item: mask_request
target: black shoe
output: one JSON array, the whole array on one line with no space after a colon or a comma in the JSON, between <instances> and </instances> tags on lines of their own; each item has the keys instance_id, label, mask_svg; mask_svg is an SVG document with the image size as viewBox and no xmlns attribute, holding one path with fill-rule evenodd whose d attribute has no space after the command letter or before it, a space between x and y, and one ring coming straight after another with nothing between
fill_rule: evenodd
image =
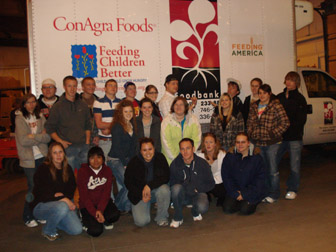
<instances>
[{"instance_id":1,"label":"black shoe","mask_svg":"<svg viewBox=\"0 0 336 252\"><path fill-rule=\"evenodd\" d=\"M129 215L127 214L132 214L131 210L129 211L120 211L120 216Z\"/></svg>"},{"instance_id":2,"label":"black shoe","mask_svg":"<svg viewBox=\"0 0 336 252\"><path fill-rule=\"evenodd\" d=\"M216 207L222 207L224 203L224 198L218 198L217 201Z\"/></svg>"}]
</instances>

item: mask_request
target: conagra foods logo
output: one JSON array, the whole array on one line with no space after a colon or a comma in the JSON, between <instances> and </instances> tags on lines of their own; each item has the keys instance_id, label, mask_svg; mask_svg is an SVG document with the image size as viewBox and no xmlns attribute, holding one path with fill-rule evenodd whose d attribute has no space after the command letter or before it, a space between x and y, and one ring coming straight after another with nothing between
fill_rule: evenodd
<instances>
[{"instance_id":1,"label":"conagra foods logo","mask_svg":"<svg viewBox=\"0 0 336 252\"><path fill-rule=\"evenodd\" d=\"M214 93L215 90L219 91L219 55L217 15L217 5L216 1L199 0L189 1L170 0L171 33L172 43L172 52L173 72L180 77L181 84L179 91L179 95L185 95L188 99L187 95L196 94L195 90L208 93L207 97L198 97L201 98L216 98L214 97L209 97L210 93Z\"/></svg>"}]
</instances>

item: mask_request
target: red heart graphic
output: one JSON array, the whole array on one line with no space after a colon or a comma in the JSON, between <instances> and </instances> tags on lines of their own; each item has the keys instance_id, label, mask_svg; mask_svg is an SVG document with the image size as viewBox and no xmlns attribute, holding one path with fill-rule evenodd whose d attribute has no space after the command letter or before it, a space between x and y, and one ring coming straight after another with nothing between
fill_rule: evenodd
<instances>
[{"instance_id":1,"label":"red heart graphic","mask_svg":"<svg viewBox=\"0 0 336 252\"><path fill-rule=\"evenodd\" d=\"M75 58L78 59L80 58L80 55L74 55Z\"/></svg>"},{"instance_id":2,"label":"red heart graphic","mask_svg":"<svg viewBox=\"0 0 336 252\"><path fill-rule=\"evenodd\" d=\"M91 59L93 59L93 55L89 55L87 56Z\"/></svg>"},{"instance_id":3,"label":"red heart graphic","mask_svg":"<svg viewBox=\"0 0 336 252\"><path fill-rule=\"evenodd\" d=\"M82 47L82 51L85 55L86 53L86 47Z\"/></svg>"}]
</instances>

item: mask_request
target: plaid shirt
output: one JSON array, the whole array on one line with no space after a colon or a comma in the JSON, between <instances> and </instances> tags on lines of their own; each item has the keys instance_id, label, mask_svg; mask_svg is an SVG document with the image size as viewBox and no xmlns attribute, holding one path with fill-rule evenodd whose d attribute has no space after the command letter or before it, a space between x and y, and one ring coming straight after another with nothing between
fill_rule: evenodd
<instances>
[{"instance_id":1,"label":"plaid shirt","mask_svg":"<svg viewBox=\"0 0 336 252\"><path fill-rule=\"evenodd\" d=\"M247 123L247 132L253 143L260 146L266 146L274 144L282 140L282 134L286 131L290 124L289 120L283 107L277 98L270 101L265 110L258 119L258 109L259 101L252 104L250 109L248 118Z\"/></svg>"},{"instance_id":2,"label":"plaid shirt","mask_svg":"<svg viewBox=\"0 0 336 252\"><path fill-rule=\"evenodd\" d=\"M223 131L222 124L222 123L218 114L216 113L213 114L210 121L210 132L215 134L216 135L225 151L227 151L230 147L235 145L235 140L237 133L245 131L244 130L244 122L242 114L239 112L235 117L233 114L230 120L227 124L225 131Z\"/></svg>"}]
</instances>

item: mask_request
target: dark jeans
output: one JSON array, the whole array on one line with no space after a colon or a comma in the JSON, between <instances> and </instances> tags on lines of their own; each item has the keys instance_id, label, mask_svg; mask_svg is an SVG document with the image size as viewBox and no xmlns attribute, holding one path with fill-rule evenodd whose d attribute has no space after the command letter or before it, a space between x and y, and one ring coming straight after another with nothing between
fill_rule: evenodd
<instances>
[{"instance_id":1,"label":"dark jeans","mask_svg":"<svg viewBox=\"0 0 336 252\"><path fill-rule=\"evenodd\" d=\"M226 193L226 191L223 183L219 184L216 184L214 188L215 189L213 189L208 193L212 193L217 199L217 206L221 206L223 205Z\"/></svg>"},{"instance_id":2,"label":"dark jeans","mask_svg":"<svg viewBox=\"0 0 336 252\"><path fill-rule=\"evenodd\" d=\"M251 204L247 201L244 200L240 201L239 201L228 196L225 199L223 207L223 211L226 213L231 214L239 211L240 214L244 215L248 215L253 214L256 210L257 204Z\"/></svg>"},{"instance_id":3,"label":"dark jeans","mask_svg":"<svg viewBox=\"0 0 336 252\"><path fill-rule=\"evenodd\" d=\"M110 225L118 220L120 216L120 212L112 201L111 199L110 199L107 205L103 214L105 219L105 223L99 223L94 216L93 216L88 212L86 208L84 208L80 210L82 215L82 221L84 226L87 227L87 232L90 236L97 237L101 235L104 229L104 224Z\"/></svg>"},{"instance_id":4,"label":"dark jeans","mask_svg":"<svg viewBox=\"0 0 336 252\"><path fill-rule=\"evenodd\" d=\"M32 211L29 206L29 204L32 200L33 202L33 197L32 192L34 184L33 179L35 173L38 167L43 163L44 159L44 157L35 160L35 167L33 168L25 168L23 167L24 172L27 178L28 191L25 197L25 200L23 214L23 220L26 224L26 222L34 219L34 217Z\"/></svg>"}]
</instances>

